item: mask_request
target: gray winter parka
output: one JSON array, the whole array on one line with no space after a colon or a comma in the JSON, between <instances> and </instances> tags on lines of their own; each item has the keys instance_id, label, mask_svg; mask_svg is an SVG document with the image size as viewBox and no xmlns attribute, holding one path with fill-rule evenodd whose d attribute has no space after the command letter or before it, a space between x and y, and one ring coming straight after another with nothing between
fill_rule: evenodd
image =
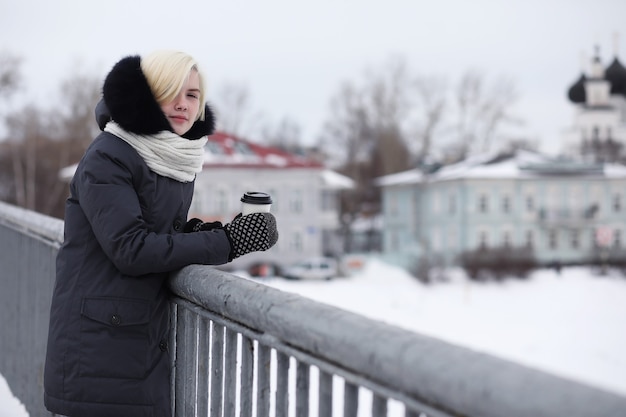
<instances>
[{"instance_id":1,"label":"gray winter parka","mask_svg":"<svg viewBox=\"0 0 626 417\"><path fill-rule=\"evenodd\" d=\"M194 184L181 182L155 174L131 146L111 133L103 132L93 142L80 162L70 186L65 215L65 239L57 257L57 274L52 303L44 380L46 407L52 412L72 417L167 417L171 416L170 393L170 360L168 352L169 306L165 282L170 272L190 264L222 264L228 262L231 245L222 229L195 233L182 233L191 203ZM127 130L135 133L148 134L171 128L153 97L141 70L139 57L128 57L116 64L105 81L103 91L104 105L99 105L96 116L102 129L109 116ZM213 116L207 106L207 119L196 123L185 136L192 141L213 132Z\"/></svg>"}]
</instances>

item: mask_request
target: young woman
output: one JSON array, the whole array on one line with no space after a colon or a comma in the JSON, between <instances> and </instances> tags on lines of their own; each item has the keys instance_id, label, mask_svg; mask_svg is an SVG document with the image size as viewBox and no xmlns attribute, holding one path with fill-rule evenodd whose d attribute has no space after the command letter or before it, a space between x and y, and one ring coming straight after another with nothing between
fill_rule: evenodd
<instances>
[{"instance_id":1,"label":"young woman","mask_svg":"<svg viewBox=\"0 0 626 417\"><path fill-rule=\"evenodd\" d=\"M187 222L195 176L202 168L204 143L215 128L213 114L204 101L204 80L195 60L185 53L162 51L143 58L132 56L120 60L106 77L103 87L103 99L96 108L96 117L103 132L97 136L81 160L71 183L65 218L65 239L57 257L57 274L52 303L44 381L46 407L51 412L72 417L169 417L171 413L168 343L169 319L168 294L165 283L169 273L189 264L224 264L245 253L269 249L276 243L278 236L274 217L269 212L239 216L224 227Z\"/></svg>"}]
</instances>

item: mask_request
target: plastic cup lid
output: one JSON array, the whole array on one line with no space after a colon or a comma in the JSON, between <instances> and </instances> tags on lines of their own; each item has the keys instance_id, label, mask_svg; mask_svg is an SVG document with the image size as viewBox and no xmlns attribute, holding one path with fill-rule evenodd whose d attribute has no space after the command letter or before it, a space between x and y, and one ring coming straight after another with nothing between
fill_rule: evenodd
<instances>
[{"instance_id":1,"label":"plastic cup lid","mask_svg":"<svg viewBox=\"0 0 626 417\"><path fill-rule=\"evenodd\" d=\"M269 194L262 192L250 191L243 194L241 202L252 204L256 204L260 205L271 204L272 200Z\"/></svg>"}]
</instances>

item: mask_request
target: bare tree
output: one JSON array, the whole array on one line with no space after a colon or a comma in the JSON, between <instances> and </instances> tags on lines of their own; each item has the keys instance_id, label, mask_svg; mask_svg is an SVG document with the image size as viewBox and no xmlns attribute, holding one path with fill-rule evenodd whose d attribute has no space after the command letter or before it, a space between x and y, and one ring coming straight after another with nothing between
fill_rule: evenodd
<instances>
[{"instance_id":1,"label":"bare tree","mask_svg":"<svg viewBox=\"0 0 626 417\"><path fill-rule=\"evenodd\" d=\"M249 89L246 85L228 82L221 85L217 92L214 105L217 118L217 128L222 131L237 136L244 137L250 134L253 129L260 131L260 124L263 118L262 114L253 110L251 104Z\"/></svg>"},{"instance_id":2,"label":"bare tree","mask_svg":"<svg viewBox=\"0 0 626 417\"><path fill-rule=\"evenodd\" d=\"M455 91L456 116L457 120L455 124L456 140L459 144L460 156L462 158L473 152L485 152L493 148L495 139L500 128L507 123L519 123L518 119L511 114L510 109L519 96L511 79L501 77L489 85L483 72L469 70L462 77Z\"/></svg>"},{"instance_id":3,"label":"bare tree","mask_svg":"<svg viewBox=\"0 0 626 417\"><path fill-rule=\"evenodd\" d=\"M38 177L39 172L38 167L40 159L50 158L52 155L40 153L44 141L50 140L51 126L45 114L31 105L7 117L8 137L6 143L9 152L13 177L13 186L16 204L28 209L36 210Z\"/></svg>"},{"instance_id":4,"label":"bare tree","mask_svg":"<svg viewBox=\"0 0 626 417\"><path fill-rule=\"evenodd\" d=\"M327 121L321 141L322 147L328 148L333 157L330 163L336 166L343 164L349 166L355 166L357 161L368 160L370 144L366 141L370 139L367 110L363 98L363 93L350 83L346 82L340 86L338 93L331 99L330 106L331 119Z\"/></svg>"},{"instance_id":5,"label":"bare tree","mask_svg":"<svg viewBox=\"0 0 626 417\"><path fill-rule=\"evenodd\" d=\"M0 54L0 100L8 100L21 86L22 81L22 77L20 68L22 59L6 51L2 51Z\"/></svg>"},{"instance_id":6,"label":"bare tree","mask_svg":"<svg viewBox=\"0 0 626 417\"><path fill-rule=\"evenodd\" d=\"M22 78L20 66L21 66L21 59L7 51L0 51L0 104L7 102L11 99L15 92L19 90ZM0 199L8 201L13 192L12 180L13 176L11 160L10 156L13 152L7 143L5 138L0 136L0 148L4 148L0 154ZM6 120L6 115L0 106L0 135L4 136L5 132L4 127Z\"/></svg>"},{"instance_id":7,"label":"bare tree","mask_svg":"<svg viewBox=\"0 0 626 417\"><path fill-rule=\"evenodd\" d=\"M60 170L78 161L99 130L94 115L94 108L101 97L100 90L101 81L97 78L86 74L77 74L61 82L60 92L65 98L66 105L52 113L56 126L56 136L53 140L56 150L56 161L49 167L49 171L56 171L56 180L47 194L41 209L45 213L62 215L63 204L67 190L67 184L57 176Z\"/></svg>"},{"instance_id":8,"label":"bare tree","mask_svg":"<svg viewBox=\"0 0 626 417\"><path fill-rule=\"evenodd\" d=\"M405 60L400 57L395 57L376 70L367 72L362 84L344 83L331 102L331 116L326 128L324 137L326 146L332 146L336 154L345 158L338 162L354 165L355 160L372 159L374 151L382 153L375 157L382 161L388 160L394 163L380 165L378 175L383 175L407 169L416 161L422 161L428 158L432 152L435 138L444 121L444 111L447 105L446 82L442 77L413 75ZM380 146L384 142L386 146Z\"/></svg>"},{"instance_id":9,"label":"bare tree","mask_svg":"<svg viewBox=\"0 0 626 417\"><path fill-rule=\"evenodd\" d=\"M0 158L3 168L1 173L7 179L4 199L26 208L59 217L63 216L63 207L68 185L59 178L59 170L78 161L98 130L94 118L94 107L100 96L98 80L84 75L75 75L62 83L61 88L64 106L56 110L42 110L32 104L7 115L8 138L0 145Z\"/></svg>"},{"instance_id":10,"label":"bare tree","mask_svg":"<svg viewBox=\"0 0 626 417\"><path fill-rule=\"evenodd\" d=\"M356 184L356 189L349 193L344 193L341 206L346 250L350 249L350 225L360 212L378 212L380 201L379 191L373 182L374 178L409 168L410 157L407 145L405 122L410 112L410 97L408 93L410 81L406 64L403 60L395 58L390 61L381 69L366 72L362 83L358 85L353 82L344 82L331 101L331 117L326 124L321 144L328 154L334 156L333 165L341 172L352 178Z\"/></svg>"},{"instance_id":11,"label":"bare tree","mask_svg":"<svg viewBox=\"0 0 626 417\"><path fill-rule=\"evenodd\" d=\"M265 144L287 151L298 153L304 152L304 150L301 144L301 129L297 122L285 116L277 125L266 125L262 131L262 139Z\"/></svg>"},{"instance_id":12,"label":"bare tree","mask_svg":"<svg viewBox=\"0 0 626 417\"><path fill-rule=\"evenodd\" d=\"M405 170L416 165L427 170L436 153L443 152L445 157L457 160L463 158L472 150L481 150L491 147L501 126L506 123L515 121L508 110L517 97L512 82L506 78L489 85L481 73L469 71L462 78L454 96L455 101L451 101L447 82L443 77L416 75L411 72L404 59L396 57L374 71L368 71L361 82L344 82L330 102L330 114L320 143L327 153L334 156L333 165L356 181L357 189L345 199L342 208L342 220L345 226L366 210L377 209L379 202L378 188L374 186L374 178ZM445 140L451 133L454 137L453 141Z\"/></svg>"},{"instance_id":13,"label":"bare tree","mask_svg":"<svg viewBox=\"0 0 626 417\"><path fill-rule=\"evenodd\" d=\"M433 144L438 130L442 124L447 103L446 96L446 83L443 78L434 76L418 76L412 81L413 103L412 108L415 115L415 123L412 131L415 131L414 139L413 154L420 165L430 158L433 151Z\"/></svg>"},{"instance_id":14,"label":"bare tree","mask_svg":"<svg viewBox=\"0 0 626 417\"><path fill-rule=\"evenodd\" d=\"M53 117L59 121L60 136L65 140L81 148L81 153L98 132L99 129L95 120L94 108L101 97L101 85L102 81L97 77L83 73L76 73L61 82L59 93L64 98L63 105L53 112Z\"/></svg>"}]
</instances>

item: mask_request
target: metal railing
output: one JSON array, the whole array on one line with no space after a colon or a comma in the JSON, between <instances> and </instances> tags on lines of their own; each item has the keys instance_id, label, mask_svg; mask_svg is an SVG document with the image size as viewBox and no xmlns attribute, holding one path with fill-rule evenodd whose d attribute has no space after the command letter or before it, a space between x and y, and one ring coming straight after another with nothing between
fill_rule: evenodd
<instances>
[{"instance_id":1,"label":"metal railing","mask_svg":"<svg viewBox=\"0 0 626 417\"><path fill-rule=\"evenodd\" d=\"M43 405L43 369L45 356L51 299L54 283L56 254L63 239L63 221L25 210L0 202L0 316L2 320L0 327L0 372L6 379L13 393L25 406L31 417L40 417L49 416Z\"/></svg>"},{"instance_id":2,"label":"metal railing","mask_svg":"<svg viewBox=\"0 0 626 417\"><path fill-rule=\"evenodd\" d=\"M379 322L208 267L193 265L174 274L169 284L172 291L172 380L173 408L177 417L266 416L356 416L428 416L535 417L544 416L593 417L626 415L626 397L555 376ZM60 222L0 203L0 253L2 279L0 311L5 319L0 336L0 369L16 396L21 399L32 417L49 416L43 408L41 378L48 320L47 316L54 277L54 256L62 238Z\"/></svg>"}]
</instances>

